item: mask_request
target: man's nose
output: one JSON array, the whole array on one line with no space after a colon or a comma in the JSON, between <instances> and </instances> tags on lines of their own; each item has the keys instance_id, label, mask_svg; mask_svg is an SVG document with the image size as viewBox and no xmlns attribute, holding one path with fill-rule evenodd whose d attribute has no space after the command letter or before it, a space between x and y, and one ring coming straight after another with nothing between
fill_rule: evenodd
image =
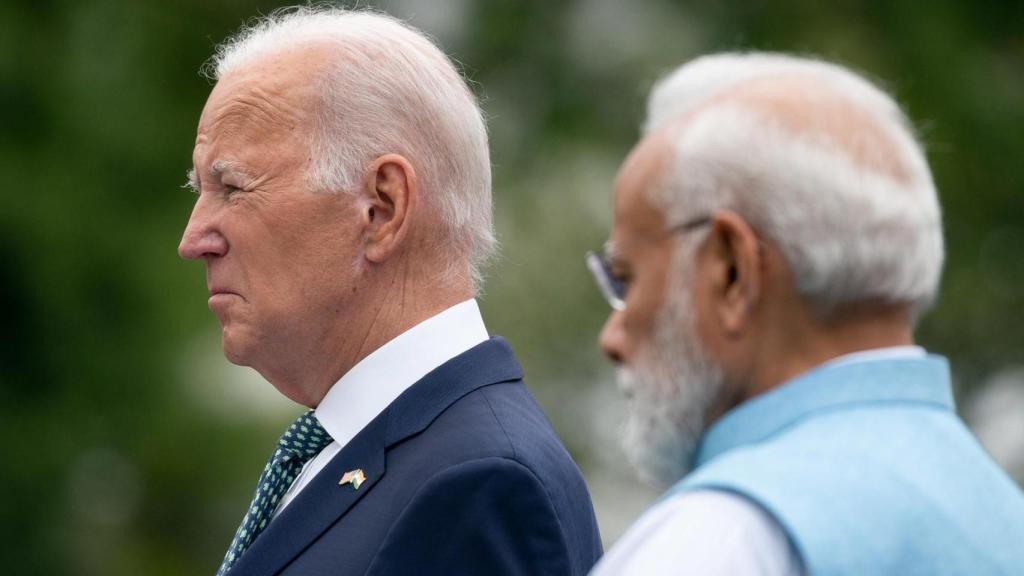
<instances>
[{"instance_id":1,"label":"man's nose","mask_svg":"<svg viewBox=\"0 0 1024 576\"><path fill-rule=\"evenodd\" d=\"M194 207L181 239L178 249L179 256L185 259L200 259L209 257L222 256L227 253L227 241L214 224L214 215L204 196L201 195Z\"/></svg>"},{"instance_id":2,"label":"man's nose","mask_svg":"<svg viewBox=\"0 0 1024 576\"><path fill-rule=\"evenodd\" d=\"M622 318L624 312L618 311L613 311L606 321L600 333L598 342L599 346L605 355L614 363L619 364L623 362L624 358L624 334Z\"/></svg>"}]
</instances>

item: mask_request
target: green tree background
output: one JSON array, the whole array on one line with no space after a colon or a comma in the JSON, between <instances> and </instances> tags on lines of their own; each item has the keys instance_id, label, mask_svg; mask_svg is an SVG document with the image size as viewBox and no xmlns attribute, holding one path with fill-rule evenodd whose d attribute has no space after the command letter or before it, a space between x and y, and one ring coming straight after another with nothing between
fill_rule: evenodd
<instances>
[{"instance_id":1,"label":"green tree background","mask_svg":"<svg viewBox=\"0 0 1024 576\"><path fill-rule=\"evenodd\" d=\"M0 337L0 551L8 574L212 574L237 524L267 453L282 426L299 411L248 370L231 366L220 356L216 321L206 309L202 266L177 259L176 246L194 198L180 188L190 161L195 125L211 85L196 73L217 43L247 19L281 4L247 0L118 1L114 0L5 0L0 6L0 297L4 317ZM655 494L635 485L613 443L620 412L611 369L593 346L607 309L591 285L580 254L602 242L610 224L610 188L617 166L636 139L646 93L655 79L689 58L708 51L757 49L816 54L864 71L890 89L919 125L944 205L948 258L940 303L918 329L920 343L952 358L961 408L990 448L1019 479L1024 477L1024 413L1024 359L1020 323L1024 315L1024 137L1024 3L1009 1L696 2L587 0L555 1L392 0L370 3L427 30L461 63L483 101L491 131L498 231L504 247L481 301L488 328L509 338L527 369L529 382L591 483L606 539L610 542Z\"/></svg>"}]
</instances>

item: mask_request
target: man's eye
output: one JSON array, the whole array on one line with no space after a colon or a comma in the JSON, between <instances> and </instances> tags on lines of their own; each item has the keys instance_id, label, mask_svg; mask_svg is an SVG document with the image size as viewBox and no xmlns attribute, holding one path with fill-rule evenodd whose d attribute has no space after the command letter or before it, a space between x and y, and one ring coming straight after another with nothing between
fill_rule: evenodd
<instances>
[{"instance_id":1,"label":"man's eye","mask_svg":"<svg viewBox=\"0 0 1024 576\"><path fill-rule=\"evenodd\" d=\"M628 291L632 278L630 275L619 272L613 272L608 276L614 292L620 299L624 299Z\"/></svg>"},{"instance_id":2,"label":"man's eye","mask_svg":"<svg viewBox=\"0 0 1024 576\"><path fill-rule=\"evenodd\" d=\"M242 190L243 189L230 185L224 185L223 187L226 194L228 195L232 195L237 192L241 192Z\"/></svg>"}]
</instances>

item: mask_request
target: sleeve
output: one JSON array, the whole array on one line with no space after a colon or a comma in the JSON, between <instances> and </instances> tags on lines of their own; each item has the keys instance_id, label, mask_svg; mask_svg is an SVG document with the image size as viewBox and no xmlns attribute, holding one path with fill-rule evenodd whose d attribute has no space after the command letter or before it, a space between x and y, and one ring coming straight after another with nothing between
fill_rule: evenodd
<instances>
[{"instance_id":1,"label":"sleeve","mask_svg":"<svg viewBox=\"0 0 1024 576\"><path fill-rule=\"evenodd\" d=\"M559 520L545 489L533 472L515 460L493 457L471 461L449 468L427 480L411 500L387 535L367 573L373 575L518 575L571 574L571 569L566 544Z\"/></svg>"},{"instance_id":2,"label":"sleeve","mask_svg":"<svg viewBox=\"0 0 1024 576\"><path fill-rule=\"evenodd\" d=\"M724 491L704 490L673 496L649 511L621 538L596 567L593 576L655 576L685 574L699 574L713 576L802 576L804 572L800 558L782 527L765 511L742 496Z\"/></svg>"}]
</instances>

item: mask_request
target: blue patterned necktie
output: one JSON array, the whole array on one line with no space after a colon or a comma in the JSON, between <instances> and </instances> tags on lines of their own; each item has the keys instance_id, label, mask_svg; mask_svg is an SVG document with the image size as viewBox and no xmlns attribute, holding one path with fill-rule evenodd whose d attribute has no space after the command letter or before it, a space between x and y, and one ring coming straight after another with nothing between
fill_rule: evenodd
<instances>
[{"instance_id":1,"label":"blue patterned necktie","mask_svg":"<svg viewBox=\"0 0 1024 576\"><path fill-rule=\"evenodd\" d=\"M216 576L224 576L233 566L270 521L279 501L292 484L305 463L317 455L322 449L333 441L313 415L312 410L297 418L279 440L275 451L267 463L262 473L252 502L238 529Z\"/></svg>"}]
</instances>

